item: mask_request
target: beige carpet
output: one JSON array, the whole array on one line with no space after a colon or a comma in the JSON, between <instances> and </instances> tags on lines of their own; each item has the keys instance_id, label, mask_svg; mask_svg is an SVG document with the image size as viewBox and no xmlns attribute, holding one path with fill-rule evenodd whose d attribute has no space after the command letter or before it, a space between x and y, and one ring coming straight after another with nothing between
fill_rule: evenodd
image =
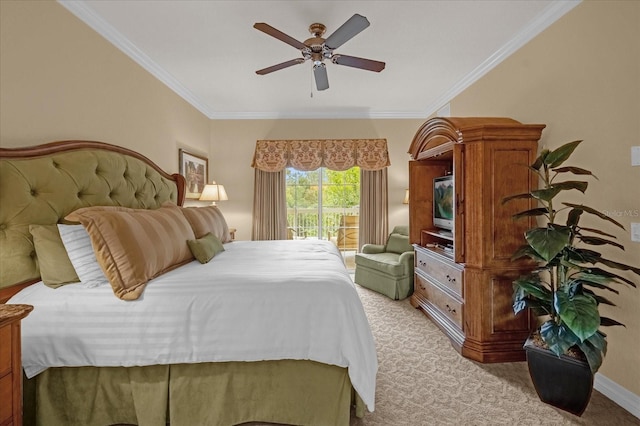
<instances>
[{"instance_id":1,"label":"beige carpet","mask_svg":"<svg viewBox=\"0 0 640 426\"><path fill-rule=\"evenodd\" d=\"M366 413L363 419L352 417L351 426L485 425L640 425L640 420L595 390L589 405L582 417L577 417L540 402L533 387L525 363L480 364L462 357L453 349L448 340L428 318L409 304L408 300L394 301L367 289L357 286L376 341L379 365L376 395L376 407L374 413Z\"/></svg>"}]
</instances>

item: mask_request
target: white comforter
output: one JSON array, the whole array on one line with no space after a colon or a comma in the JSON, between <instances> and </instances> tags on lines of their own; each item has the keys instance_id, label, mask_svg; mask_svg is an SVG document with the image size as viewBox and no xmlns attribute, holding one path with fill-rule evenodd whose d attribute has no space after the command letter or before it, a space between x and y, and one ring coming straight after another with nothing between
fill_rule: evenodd
<instances>
[{"instance_id":1,"label":"white comforter","mask_svg":"<svg viewBox=\"0 0 640 426\"><path fill-rule=\"evenodd\" d=\"M13 297L8 303L34 305L34 310L22 323L23 367L28 378L50 367L63 366L125 366L222 361L249 361L291 359L311 360L348 368L351 382L369 410L373 412L377 361L373 336L358 295L337 249L328 241L239 241L224 245L226 250L204 265L194 261L149 282L142 297L135 301L122 301L114 295L109 285L86 289L79 284L68 285L54 290L39 283L28 287Z\"/></svg>"}]
</instances>

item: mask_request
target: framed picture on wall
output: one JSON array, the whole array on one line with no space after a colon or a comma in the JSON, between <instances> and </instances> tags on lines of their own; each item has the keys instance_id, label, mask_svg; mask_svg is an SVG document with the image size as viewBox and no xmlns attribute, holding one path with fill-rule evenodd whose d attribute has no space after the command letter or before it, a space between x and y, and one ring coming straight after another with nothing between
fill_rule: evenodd
<instances>
[{"instance_id":1,"label":"framed picture on wall","mask_svg":"<svg viewBox=\"0 0 640 426\"><path fill-rule=\"evenodd\" d=\"M186 178L186 199L197 199L199 198L204 187L208 180L208 158L188 152L182 149L179 149L179 173Z\"/></svg>"}]
</instances>

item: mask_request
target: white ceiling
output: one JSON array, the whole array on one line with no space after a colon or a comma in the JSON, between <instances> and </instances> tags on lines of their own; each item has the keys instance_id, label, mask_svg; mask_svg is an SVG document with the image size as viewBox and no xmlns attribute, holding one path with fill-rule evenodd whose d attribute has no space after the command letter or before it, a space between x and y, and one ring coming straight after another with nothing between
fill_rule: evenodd
<instances>
[{"instance_id":1,"label":"white ceiling","mask_svg":"<svg viewBox=\"0 0 640 426\"><path fill-rule=\"evenodd\" d=\"M58 0L64 6L210 118L215 119L270 118L423 118L435 112L456 95L576 5L577 1L489 0L463 1L254 1L86 0L80 1ZM320 92L316 91L310 61L262 76L254 72L259 69L300 57L300 51L291 46L253 28L255 22L265 22L301 42L310 37L308 26L316 21L327 25L325 39L356 12L365 16L372 25L339 48L335 52L386 62L386 69L378 73L327 63L330 89Z\"/></svg>"}]
</instances>

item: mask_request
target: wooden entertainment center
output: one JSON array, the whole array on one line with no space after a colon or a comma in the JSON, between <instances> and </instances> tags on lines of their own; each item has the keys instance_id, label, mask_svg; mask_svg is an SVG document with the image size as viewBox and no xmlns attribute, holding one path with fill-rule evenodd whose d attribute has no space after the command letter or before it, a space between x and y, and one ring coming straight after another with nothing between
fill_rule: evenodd
<instances>
[{"instance_id":1,"label":"wooden entertainment center","mask_svg":"<svg viewBox=\"0 0 640 426\"><path fill-rule=\"evenodd\" d=\"M535 202L524 199L502 205L502 199L510 195L528 192L538 185L527 167L537 156L537 144L545 125L537 124L526 125L509 118L486 118L449 117L430 119L419 128L410 146L409 179L409 208L410 240L415 248L415 279L411 305L420 309L449 337L454 347L464 356L480 362L503 362L525 360L522 346L535 324L532 315L521 314L515 317L512 308L512 281L532 267L530 263L511 261L511 256L524 242L524 231L534 225L534 219L513 221L512 214L535 207ZM436 227L433 220L433 179L447 174L453 174L454 186L453 230L450 234Z\"/></svg>"}]
</instances>

